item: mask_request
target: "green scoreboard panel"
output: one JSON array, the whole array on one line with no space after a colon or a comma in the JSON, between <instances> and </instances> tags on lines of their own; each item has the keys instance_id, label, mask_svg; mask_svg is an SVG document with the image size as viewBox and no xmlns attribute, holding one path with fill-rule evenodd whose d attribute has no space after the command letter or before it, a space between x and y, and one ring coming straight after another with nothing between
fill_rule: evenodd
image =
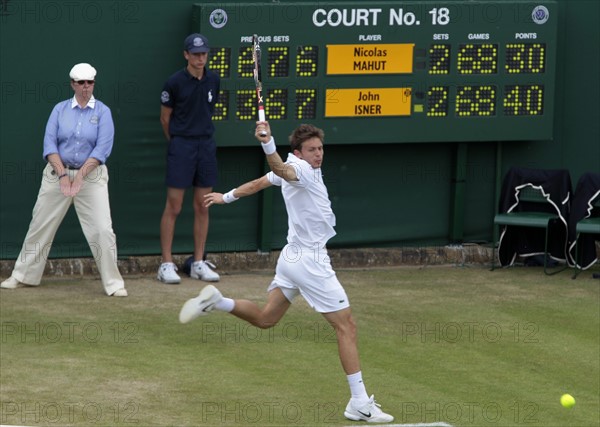
<instances>
[{"instance_id":1,"label":"green scoreboard panel","mask_svg":"<svg viewBox=\"0 0 600 427\"><path fill-rule=\"evenodd\" d=\"M276 135L288 135L300 122L312 123L324 129L328 144L532 140L552 140L553 124L558 7L556 1L448 2L370 2L261 3L206 3L193 5L193 30L204 34L210 41L209 67L221 75L221 91L214 117L220 145L248 145L258 115L252 74L252 34L258 34L261 43L263 92L266 116Z\"/></svg>"}]
</instances>

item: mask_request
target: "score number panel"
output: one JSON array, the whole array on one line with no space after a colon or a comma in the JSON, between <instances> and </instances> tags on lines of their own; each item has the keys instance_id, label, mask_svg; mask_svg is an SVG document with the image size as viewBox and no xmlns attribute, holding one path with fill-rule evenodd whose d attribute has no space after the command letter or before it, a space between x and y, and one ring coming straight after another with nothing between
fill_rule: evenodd
<instances>
[{"instance_id":1,"label":"score number panel","mask_svg":"<svg viewBox=\"0 0 600 427\"><path fill-rule=\"evenodd\" d=\"M403 3L393 2L353 3L325 3L267 4L259 3L194 5L194 30L204 33L210 41L209 67L221 76L221 91L214 117L219 145L250 145L257 113L252 68L251 35L257 33L261 41L265 112L275 135L288 135L299 123L310 122L324 129L328 143L377 143L527 140L552 140L557 21L558 8L555 1L540 2L499 2Z\"/></svg>"}]
</instances>

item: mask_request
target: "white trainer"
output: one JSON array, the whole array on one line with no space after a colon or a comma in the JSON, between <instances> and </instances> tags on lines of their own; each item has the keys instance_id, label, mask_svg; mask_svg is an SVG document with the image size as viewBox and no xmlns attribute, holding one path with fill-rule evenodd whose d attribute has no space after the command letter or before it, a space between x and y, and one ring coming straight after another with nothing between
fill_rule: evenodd
<instances>
[{"instance_id":1,"label":"white trainer","mask_svg":"<svg viewBox=\"0 0 600 427\"><path fill-rule=\"evenodd\" d=\"M205 261L195 261L192 265L190 273L190 277L195 279L199 279L208 282L219 282L220 278L219 274L213 271L209 265L209 263Z\"/></svg>"},{"instance_id":2,"label":"white trainer","mask_svg":"<svg viewBox=\"0 0 600 427\"><path fill-rule=\"evenodd\" d=\"M127 297L128 295L128 293L126 289L124 288L122 288L115 291L115 292L111 294L111 296L116 297Z\"/></svg>"},{"instance_id":3,"label":"white trainer","mask_svg":"<svg viewBox=\"0 0 600 427\"><path fill-rule=\"evenodd\" d=\"M198 296L187 301L182 308L179 315L179 321L182 323L187 323L200 316L206 315L214 309L214 307L223 297L219 290L214 285L208 285L202 289L202 290Z\"/></svg>"},{"instance_id":4,"label":"white trainer","mask_svg":"<svg viewBox=\"0 0 600 427\"><path fill-rule=\"evenodd\" d=\"M354 421L366 421L372 423L387 423L391 422L395 419L392 415L385 413L380 409L380 405L376 403L372 395L369 400L363 403L357 402L351 398L347 405L344 415L347 418Z\"/></svg>"},{"instance_id":5,"label":"white trainer","mask_svg":"<svg viewBox=\"0 0 600 427\"><path fill-rule=\"evenodd\" d=\"M11 276L0 284L0 288L7 289L14 289L25 286L25 285L18 281L18 280Z\"/></svg>"},{"instance_id":6,"label":"white trainer","mask_svg":"<svg viewBox=\"0 0 600 427\"><path fill-rule=\"evenodd\" d=\"M158 270L157 279L162 282L166 284L180 284L181 280L180 276L176 273L177 269L176 265L171 262L166 262L161 264Z\"/></svg>"}]
</instances>

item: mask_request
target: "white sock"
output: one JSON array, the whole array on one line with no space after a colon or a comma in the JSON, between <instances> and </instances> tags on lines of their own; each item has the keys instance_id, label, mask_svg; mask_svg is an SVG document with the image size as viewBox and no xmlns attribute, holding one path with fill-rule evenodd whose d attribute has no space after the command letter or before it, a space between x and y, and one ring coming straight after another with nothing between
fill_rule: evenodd
<instances>
[{"instance_id":1,"label":"white sock","mask_svg":"<svg viewBox=\"0 0 600 427\"><path fill-rule=\"evenodd\" d=\"M351 397L360 401L367 401L369 398L367 394L365 386L362 379L362 372L360 371L354 374L347 375L347 379L349 384L351 393Z\"/></svg>"},{"instance_id":2,"label":"white sock","mask_svg":"<svg viewBox=\"0 0 600 427\"><path fill-rule=\"evenodd\" d=\"M214 308L217 310L226 312L230 312L234 309L235 303L234 299L223 297L220 301L215 304Z\"/></svg>"}]
</instances>

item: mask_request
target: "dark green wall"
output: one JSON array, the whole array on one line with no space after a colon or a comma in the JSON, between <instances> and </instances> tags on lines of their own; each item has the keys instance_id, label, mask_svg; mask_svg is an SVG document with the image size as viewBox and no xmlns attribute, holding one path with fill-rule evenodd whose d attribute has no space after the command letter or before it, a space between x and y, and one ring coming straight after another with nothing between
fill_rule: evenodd
<instances>
[{"instance_id":1,"label":"dark green wall","mask_svg":"<svg viewBox=\"0 0 600 427\"><path fill-rule=\"evenodd\" d=\"M76 62L90 62L99 70L95 95L112 108L116 129L115 147L109 162L112 211L120 255L159 254L159 223L164 203L164 157L166 145L158 120L160 90L165 79L184 63L181 52L182 40L190 30L192 2L186 1L53 1L1 1L0 39L0 259L16 258L29 224L41 178L43 129L55 103L71 96L67 72ZM574 184L584 171L600 171L599 88L600 67L598 58L600 5L595 1L559 0L560 14L554 141L533 142L360 145L327 147L324 174L338 221L337 234L329 246L347 247L445 244L451 242L483 242L491 240L498 159L501 176L511 165L540 168L567 168ZM280 194L246 198L229 207L216 206L212 211L208 249L213 252L279 248L285 239L286 217ZM264 173L264 160L260 149L227 147L219 150L220 182L215 190L224 191ZM73 210L58 231L51 257L90 255ZM177 225L174 252L191 253L192 209L189 199ZM267 237L261 229L266 206L268 210ZM453 184L456 176L465 178L457 193Z\"/></svg>"}]
</instances>

